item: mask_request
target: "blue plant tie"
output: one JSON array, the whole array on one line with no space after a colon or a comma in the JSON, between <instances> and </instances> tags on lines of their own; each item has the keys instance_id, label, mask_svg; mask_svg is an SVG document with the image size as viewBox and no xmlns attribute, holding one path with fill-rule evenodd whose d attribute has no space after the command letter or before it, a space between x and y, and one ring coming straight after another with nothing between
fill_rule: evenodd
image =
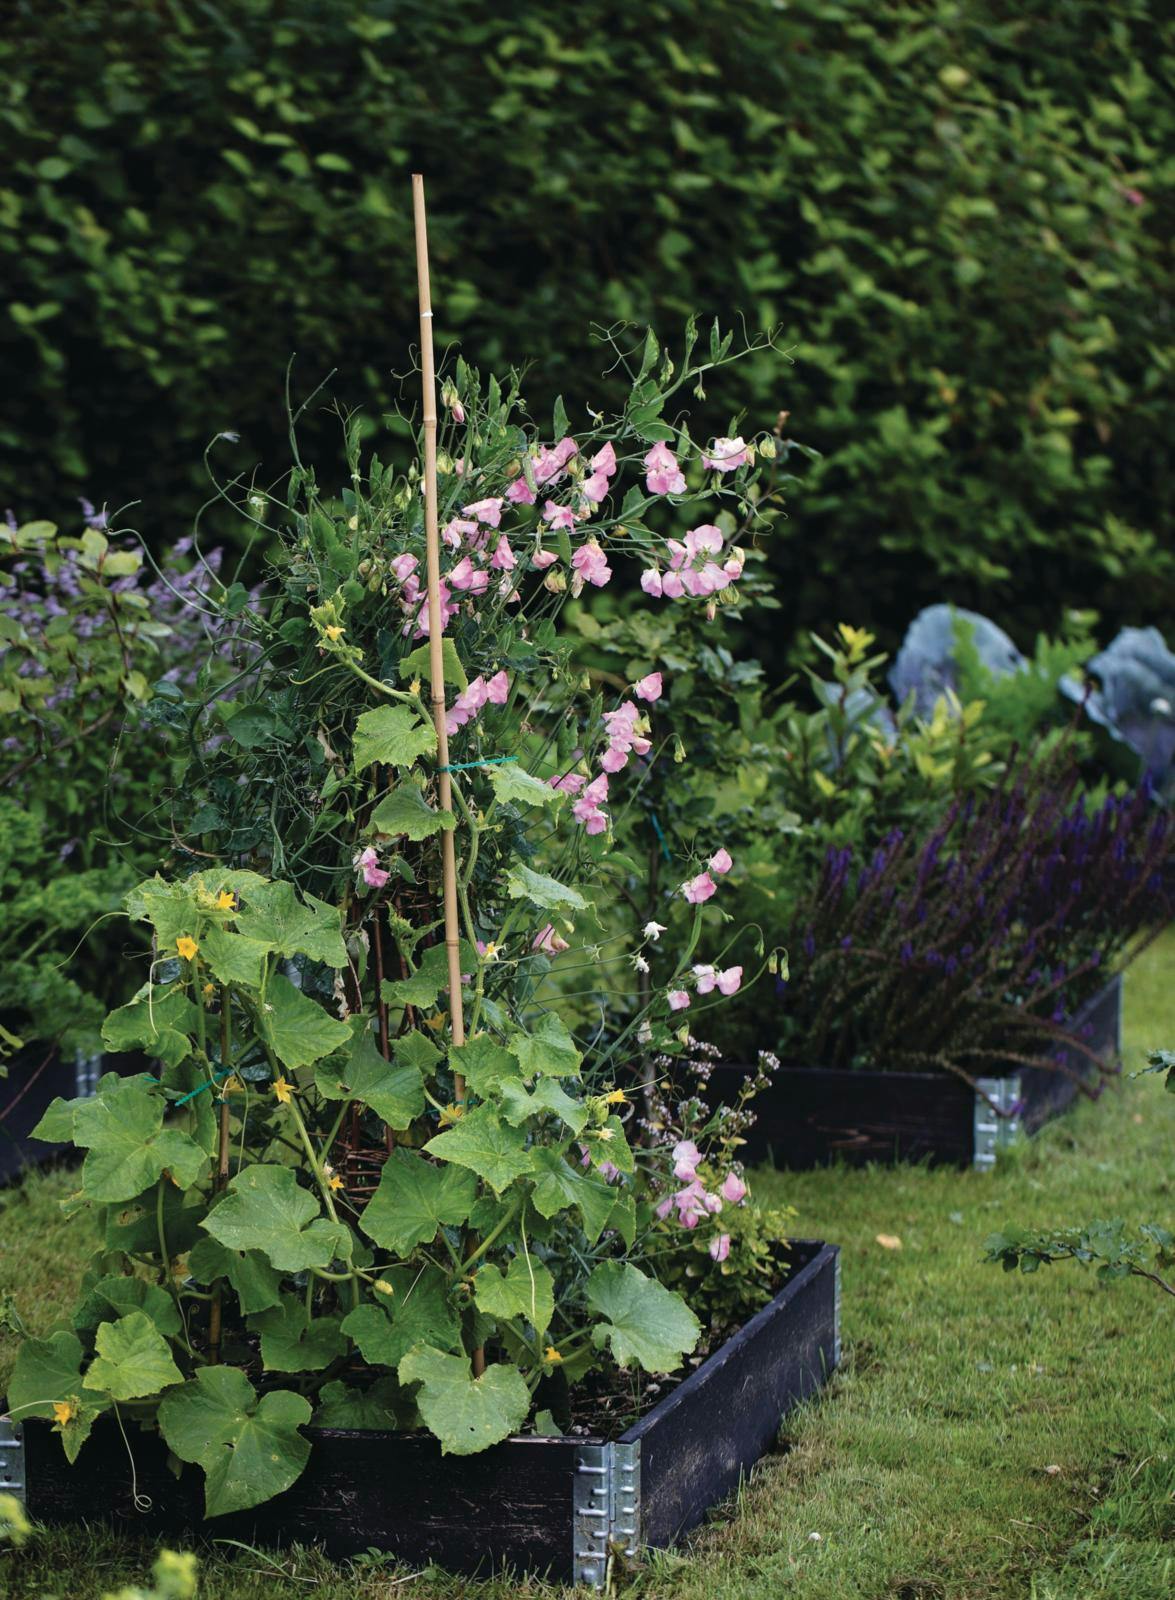
<instances>
[{"instance_id":1,"label":"blue plant tie","mask_svg":"<svg viewBox=\"0 0 1175 1600\"><path fill-rule=\"evenodd\" d=\"M650 818L654 829L660 843L662 852L666 861L672 863L672 858L665 835L655 812L650 812Z\"/></svg>"},{"instance_id":2,"label":"blue plant tie","mask_svg":"<svg viewBox=\"0 0 1175 1600\"><path fill-rule=\"evenodd\" d=\"M476 761L439 766L436 771L443 772L451 772L509 763L516 762L520 759L517 755L497 758L492 758Z\"/></svg>"},{"instance_id":3,"label":"blue plant tie","mask_svg":"<svg viewBox=\"0 0 1175 1600\"><path fill-rule=\"evenodd\" d=\"M217 1083L232 1076L235 1069L229 1068L215 1073L211 1079L179 1097L173 1104L177 1107L185 1103L206 1090L211 1088Z\"/></svg>"}]
</instances>

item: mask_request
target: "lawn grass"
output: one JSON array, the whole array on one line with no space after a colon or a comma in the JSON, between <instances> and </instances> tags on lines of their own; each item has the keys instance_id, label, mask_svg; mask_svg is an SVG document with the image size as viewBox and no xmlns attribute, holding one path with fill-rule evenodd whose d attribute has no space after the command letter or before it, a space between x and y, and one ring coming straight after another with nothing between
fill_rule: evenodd
<instances>
[{"instance_id":1,"label":"lawn grass","mask_svg":"<svg viewBox=\"0 0 1175 1600\"><path fill-rule=\"evenodd\" d=\"M743 1489L683 1551L656 1555L617 1590L640 1600L909 1600L1166 1600L1175 1590L1175 1304L1148 1285L1130 1280L1106 1288L1073 1264L1021 1278L981 1264L982 1238L1005 1223L1057 1224L1101 1215L1171 1221L1175 1100L1150 1076L1078 1109L1002 1160L993 1174L912 1168L760 1175L760 1188L800 1209L800 1232L837 1240L843 1247L845 1364L826 1396L786 1422L786 1450L761 1463ZM270 1556L224 1550L205 1562L201 1600L290 1600L297 1595L346 1600L491 1600L556 1593L535 1580L501 1578L482 1584L375 1563L335 1567L312 1551ZM72 1298L86 1222L62 1223L55 1207L71 1180L61 1175L35 1178L0 1199L0 1279L36 1331L47 1329ZM15 1600L46 1594L88 1600L148 1573L151 1549L78 1530L44 1535L0 1561L0 1593ZM1126 1068L1136 1070L1147 1047L1175 1045L1175 936L1154 945L1126 976ZM13 1342L0 1334L0 1387L11 1359ZM898 1235L901 1249L879 1246L877 1234Z\"/></svg>"}]
</instances>

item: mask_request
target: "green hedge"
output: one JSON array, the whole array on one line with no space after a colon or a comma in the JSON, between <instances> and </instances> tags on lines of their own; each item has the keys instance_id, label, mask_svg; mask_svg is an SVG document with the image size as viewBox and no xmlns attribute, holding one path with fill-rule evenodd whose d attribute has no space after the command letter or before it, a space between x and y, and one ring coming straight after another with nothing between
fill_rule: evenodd
<instances>
[{"instance_id":1,"label":"green hedge","mask_svg":"<svg viewBox=\"0 0 1175 1600\"><path fill-rule=\"evenodd\" d=\"M787 624L865 616L891 636L921 602L946 597L998 613L1022 635L1069 604L1098 605L1111 621L1159 618L1175 593L1170 521L1169 288L1162 249L1171 228L1172 29L1158 0L757 0L556 6L518 0L222 0L220 6L17 0L4 28L0 260L12 302L0 317L2 505L63 518L72 495L143 500L139 524L161 542L181 531L202 499L200 452L217 429L239 429L243 441L216 456L226 472L284 460L283 368L294 350L302 392L336 364L340 400L386 411L395 401L414 325L408 172L428 173L438 333L484 365L531 361L528 397L537 411L559 391L602 401L607 385L588 325L625 317L675 325L688 309L781 325L780 356L756 356L713 398L718 422L738 397L756 428L787 408L792 432L821 451L778 548Z\"/></svg>"}]
</instances>

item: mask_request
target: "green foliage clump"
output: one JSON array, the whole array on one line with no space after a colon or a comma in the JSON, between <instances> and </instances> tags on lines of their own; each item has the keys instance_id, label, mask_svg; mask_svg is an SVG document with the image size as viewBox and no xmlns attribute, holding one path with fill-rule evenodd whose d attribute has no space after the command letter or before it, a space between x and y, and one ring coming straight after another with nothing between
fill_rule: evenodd
<instances>
[{"instance_id":1,"label":"green foliage clump","mask_svg":"<svg viewBox=\"0 0 1175 1600\"><path fill-rule=\"evenodd\" d=\"M771 358L748 363L738 398L762 424L784 407L822 458L809 474L804 512L776 544L787 627L760 635L769 657L794 630L855 613L891 632L944 591L962 603L994 607L1024 636L1095 593L1108 621L1155 619L1171 601L1175 560L1161 533L1169 502L1170 383L1164 329L1171 185L1170 20L1153 0L1092 0L827 6L822 0L707 7L662 0L625 12L594 0L562 13L542 3L249 0L232 8L87 7L19 4L0 43L6 176L0 195L0 248L11 300L0 329L6 384L0 447L21 464L23 493L58 516L67 494L116 495L130 484L160 525L189 517L203 490L171 475L219 427L243 432L235 466L276 460L285 426L272 376L296 350L307 374L342 369L344 399L379 415L397 395L388 357L411 337L415 312L407 171L418 166L429 179L438 331L487 364L530 360L529 394L544 406L565 386L606 399L589 323L742 310L754 327L777 323L794 362L785 383Z\"/></svg>"}]
</instances>

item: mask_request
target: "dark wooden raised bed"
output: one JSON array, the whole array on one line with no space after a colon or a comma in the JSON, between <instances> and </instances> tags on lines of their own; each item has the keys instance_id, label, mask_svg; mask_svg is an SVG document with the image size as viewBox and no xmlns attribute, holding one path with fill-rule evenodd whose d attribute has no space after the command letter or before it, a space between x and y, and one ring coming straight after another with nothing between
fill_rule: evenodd
<instances>
[{"instance_id":1,"label":"dark wooden raised bed","mask_svg":"<svg viewBox=\"0 0 1175 1600\"><path fill-rule=\"evenodd\" d=\"M93 1093L101 1076L112 1071L124 1074L151 1070L152 1063L141 1053L78 1055L62 1052L50 1045L38 1044L18 1052L8 1063L8 1076L0 1081L0 1188L18 1182L27 1171L56 1163L78 1162L84 1153L70 1145L54 1144L29 1137L55 1097L68 1099Z\"/></svg>"},{"instance_id":2,"label":"dark wooden raised bed","mask_svg":"<svg viewBox=\"0 0 1175 1600\"><path fill-rule=\"evenodd\" d=\"M701 1521L710 1507L734 1490L745 1472L774 1444L784 1415L822 1386L839 1361L839 1253L836 1246L796 1240L791 1276L774 1300L619 1439L515 1437L474 1457L443 1456L432 1437L308 1428L314 1449L299 1483L263 1507L206 1522L201 1475L193 1466L173 1477L160 1436L129 1430L142 1511L135 1509L127 1448L113 1419L101 1419L73 1468L46 1422L0 1423L0 1488L23 1494L31 1517L46 1524L96 1520L150 1538L198 1535L270 1546L316 1542L338 1557L378 1547L413 1565L432 1562L455 1571L487 1573L506 1565L602 1588L613 1551L635 1554L642 1546L667 1547Z\"/></svg>"},{"instance_id":3,"label":"dark wooden raised bed","mask_svg":"<svg viewBox=\"0 0 1175 1600\"><path fill-rule=\"evenodd\" d=\"M991 1168L998 1150L1021 1132L1032 1134L1071 1103L1080 1090L1070 1073L1089 1075L1089 1061L1075 1052L1060 1051L1057 1060L1070 1071L1011 1067L1007 1073L979 1079L981 1094L948 1072L891 1072L784 1066L776 1073L771 1088L755 1099L757 1122L748 1135L747 1160L772 1160L777 1166L800 1170L842 1159L851 1164L919 1160ZM1071 1030L1101 1057L1116 1057L1120 1050L1121 978L1116 976L1075 1017ZM717 1067L710 1082L722 1100L723 1078L742 1080L748 1069L744 1066Z\"/></svg>"},{"instance_id":4,"label":"dark wooden raised bed","mask_svg":"<svg viewBox=\"0 0 1175 1600\"><path fill-rule=\"evenodd\" d=\"M63 1155L68 1147L48 1144L29 1137L50 1103L59 1096L67 1099L91 1092L103 1069L102 1058L76 1058L62 1053L47 1043L24 1048L8 1061L8 1075L0 1081L0 1187L17 1181L27 1169L47 1164Z\"/></svg>"}]
</instances>

